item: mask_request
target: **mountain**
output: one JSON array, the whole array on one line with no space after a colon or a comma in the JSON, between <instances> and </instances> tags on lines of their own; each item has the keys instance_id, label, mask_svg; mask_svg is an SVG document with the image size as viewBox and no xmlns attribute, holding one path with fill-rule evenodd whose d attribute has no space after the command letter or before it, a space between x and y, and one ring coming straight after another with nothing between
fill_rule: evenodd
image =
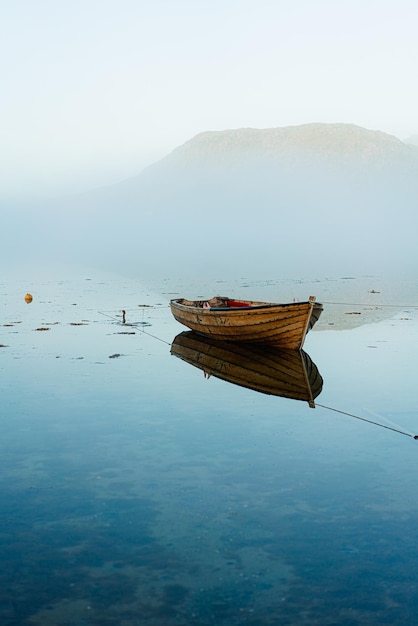
<instances>
[{"instance_id":1,"label":"mountain","mask_svg":"<svg viewBox=\"0 0 418 626\"><path fill-rule=\"evenodd\" d=\"M308 124L306 125L267 129L245 129L205 132L197 135L154 164L145 169L136 177L104 190L110 197L121 195L130 206L131 195L134 203L150 189L150 196L155 199L165 192L183 193L187 190L204 186L207 193L221 187L235 194L242 190L245 196L249 186L262 193L266 187L274 193L279 193L283 185L287 188L290 178L298 187L300 183L333 185L337 179L344 185L353 181L382 184L387 175L389 184L403 178L414 178L418 172L418 147L404 143L397 138L379 131L374 131L347 124Z\"/></svg>"},{"instance_id":2,"label":"mountain","mask_svg":"<svg viewBox=\"0 0 418 626\"><path fill-rule=\"evenodd\" d=\"M105 189L90 197L99 198L100 209L113 208L116 202L122 203L127 214L170 218L173 214L185 220L203 211L210 211L212 216L220 215L225 221L229 216L274 208L272 218L278 218L284 205L292 212L306 209L316 199L322 203L322 214L328 210L330 202L339 204L341 208L350 203L359 208L372 196L374 201L386 205L392 200L397 201L403 196L418 192L418 147L406 144L391 135L346 124L308 124L300 126L268 129L242 129L201 133L177 148L158 162L148 167L136 177Z\"/></svg>"},{"instance_id":3,"label":"mountain","mask_svg":"<svg viewBox=\"0 0 418 626\"><path fill-rule=\"evenodd\" d=\"M395 137L382 132L369 130L350 124L313 124L259 130L249 128L201 133L173 151L163 162L187 165L203 164L218 167L227 164L238 163L247 158L270 159L282 164L293 163L295 159L306 158L343 164L361 164L376 168L380 168L405 162L418 157L418 152Z\"/></svg>"},{"instance_id":4,"label":"mountain","mask_svg":"<svg viewBox=\"0 0 418 626\"><path fill-rule=\"evenodd\" d=\"M47 213L48 231L54 233L53 249L117 267L138 272L140 268L148 272L249 273L266 276L277 272L314 274L331 272L372 271L379 269L416 268L415 237L418 201L418 148L387 134L347 124L308 124L300 126L268 129L240 129L201 133L131 179L81 196L60 201Z\"/></svg>"}]
</instances>

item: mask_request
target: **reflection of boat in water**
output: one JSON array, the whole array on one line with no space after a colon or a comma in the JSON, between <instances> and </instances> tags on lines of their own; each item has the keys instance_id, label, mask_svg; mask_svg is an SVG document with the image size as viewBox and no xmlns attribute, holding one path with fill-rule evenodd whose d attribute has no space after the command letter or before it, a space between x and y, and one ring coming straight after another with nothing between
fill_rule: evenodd
<instances>
[{"instance_id":1,"label":"reflection of boat in water","mask_svg":"<svg viewBox=\"0 0 418 626\"><path fill-rule=\"evenodd\" d=\"M314 400L322 390L323 380L316 366L307 353L302 350L285 350L266 345L225 342L198 335L192 331L185 331L176 336L171 347L172 354L200 369L208 376L212 375L228 382L264 393L308 402L310 406L314 408Z\"/></svg>"},{"instance_id":2,"label":"reflection of boat in water","mask_svg":"<svg viewBox=\"0 0 418 626\"><path fill-rule=\"evenodd\" d=\"M205 301L193 301L182 298L170 300L170 305L173 316L176 320L194 331L217 340L222 340L238 342L268 344L287 349L298 349L302 348L307 332L313 327L321 314L323 307L312 295L308 301L284 304L237 300L224 297L215 297Z\"/></svg>"}]
</instances>

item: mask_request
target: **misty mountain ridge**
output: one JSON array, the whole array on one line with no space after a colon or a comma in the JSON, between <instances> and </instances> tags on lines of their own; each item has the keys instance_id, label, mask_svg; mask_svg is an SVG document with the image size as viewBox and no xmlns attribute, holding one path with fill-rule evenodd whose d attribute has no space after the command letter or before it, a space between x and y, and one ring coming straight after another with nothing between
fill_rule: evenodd
<instances>
[{"instance_id":1,"label":"misty mountain ridge","mask_svg":"<svg viewBox=\"0 0 418 626\"><path fill-rule=\"evenodd\" d=\"M175 204L185 212L190 201L195 210L197 196L201 205L211 205L214 212L225 201L251 209L252 204L280 204L284 196L288 200L293 194L295 202L305 202L310 196L339 195L344 188L344 193L352 194L355 187L360 195L396 193L404 194L406 189L412 187L418 192L418 147L406 144L394 136L348 124L312 124L259 130L250 128L203 132L190 139L159 161L147 167L135 177L104 189L98 192L104 207L118 198L125 203L126 210L159 213L163 205L168 213Z\"/></svg>"},{"instance_id":2,"label":"misty mountain ridge","mask_svg":"<svg viewBox=\"0 0 418 626\"><path fill-rule=\"evenodd\" d=\"M241 129L200 133L131 179L81 195L55 202L49 211L45 225L48 235L45 245L46 252L80 256L108 266L128 268L146 267L148 272L208 272L271 275L272 268L284 268L293 275L299 271L311 274L339 269L344 274L360 269L407 267L415 272L415 237L418 203L418 148L385 133L347 124L316 124L259 130Z\"/></svg>"},{"instance_id":3,"label":"misty mountain ridge","mask_svg":"<svg viewBox=\"0 0 418 626\"><path fill-rule=\"evenodd\" d=\"M313 202L321 205L324 212L331 203L333 212L338 204L349 205L351 197L353 206L360 208L372 197L387 205L389 198L418 193L418 147L405 144L394 136L348 124L315 124L268 129L243 129L205 132L197 135L157 162L146 168L137 176L89 195L90 200L97 199L102 210L113 206L115 202L123 203L126 212L166 218L175 210L179 218L201 210L211 210L213 215L222 214L225 219L229 212L239 211L243 214L254 209L276 213L285 205L296 211Z\"/></svg>"},{"instance_id":4,"label":"misty mountain ridge","mask_svg":"<svg viewBox=\"0 0 418 626\"><path fill-rule=\"evenodd\" d=\"M235 130L213 131L200 133L176 149L162 160L171 164L180 163L187 165L205 164L216 165L240 161L247 157L278 160L283 162L306 157L322 160L337 160L340 164L358 162L368 166L383 167L411 161L418 159L418 150L395 137L380 131L370 130L349 124L331 124L313 123L304 125L265 129L244 128Z\"/></svg>"},{"instance_id":5,"label":"misty mountain ridge","mask_svg":"<svg viewBox=\"0 0 418 626\"><path fill-rule=\"evenodd\" d=\"M96 204L96 200L105 207L119 200L126 203L124 209L147 210L141 204L144 199L153 204L160 196L164 197L171 193L185 193L189 190L205 186L205 193L227 188L236 193L249 187L262 193L265 186L274 188L280 194L281 185L288 186L292 180L297 187L301 181L317 186L332 185L338 178L339 184L368 183L375 181L386 186L396 179L405 181L409 184L418 179L418 146L407 144L395 137L380 131L369 130L352 124L335 124L314 123L302 125L265 129L244 128L231 130L201 132L158 161L146 167L137 176L79 195L79 199Z\"/></svg>"}]
</instances>

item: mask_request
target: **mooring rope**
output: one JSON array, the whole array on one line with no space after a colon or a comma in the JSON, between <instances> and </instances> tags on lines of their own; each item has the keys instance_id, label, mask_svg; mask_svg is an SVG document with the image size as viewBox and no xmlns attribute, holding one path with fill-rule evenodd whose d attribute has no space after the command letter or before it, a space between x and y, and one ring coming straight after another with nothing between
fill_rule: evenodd
<instances>
[{"instance_id":1,"label":"mooring rope","mask_svg":"<svg viewBox=\"0 0 418 626\"><path fill-rule=\"evenodd\" d=\"M402 428L398 424L387 418L375 412L370 409L366 408L365 410L372 415L377 418L386 422L392 426L398 429ZM409 436L414 437L414 436L411 432Z\"/></svg>"},{"instance_id":2,"label":"mooring rope","mask_svg":"<svg viewBox=\"0 0 418 626\"><path fill-rule=\"evenodd\" d=\"M415 435L409 432L404 431L399 429L384 425L369 419L347 412L323 405L316 402L316 406L344 415L375 425L379 426L382 428L393 431L406 436L413 438L414 440L418 440L418 435Z\"/></svg>"},{"instance_id":3,"label":"mooring rope","mask_svg":"<svg viewBox=\"0 0 418 626\"><path fill-rule=\"evenodd\" d=\"M418 305L393 304L363 303L359 303L337 302L327 301L321 300L322 304L332 305L351 306L360 306L378 308L398 308L403 309L414 308L418 308Z\"/></svg>"},{"instance_id":4,"label":"mooring rope","mask_svg":"<svg viewBox=\"0 0 418 626\"><path fill-rule=\"evenodd\" d=\"M148 335L148 336L153 338L171 347L171 342L169 342L159 337L148 332L141 328L138 328L138 330L144 334Z\"/></svg>"},{"instance_id":5,"label":"mooring rope","mask_svg":"<svg viewBox=\"0 0 418 626\"><path fill-rule=\"evenodd\" d=\"M139 331L171 347L171 343L155 335L144 330L141 326L144 322L134 322L132 323L122 323L123 326L128 327L135 327ZM98 313L121 324L121 320L114 316L108 314L102 311L98 311Z\"/></svg>"}]
</instances>

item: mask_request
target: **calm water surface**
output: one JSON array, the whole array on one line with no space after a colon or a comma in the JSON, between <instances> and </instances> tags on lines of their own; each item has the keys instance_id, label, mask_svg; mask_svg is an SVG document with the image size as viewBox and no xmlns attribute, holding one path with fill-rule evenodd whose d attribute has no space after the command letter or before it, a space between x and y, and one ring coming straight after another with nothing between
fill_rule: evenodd
<instances>
[{"instance_id":1,"label":"calm water surface","mask_svg":"<svg viewBox=\"0 0 418 626\"><path fill-rule=\"evenodd\" d=\"M410 435L418 432L416 357L418 345L418 310L404 306L382 321L344 330L334 330L331 304L324 325L309 335L304 346L325 381L314 410L305 402L266 395L222 381L170 354L171 341L183 330L169 313L170 281L152 291L133 281L84 273L75 278L0 282L0 366L1 388L0 423L0 624L5 625L121 625L173 626L240 625L411 625L418 611L418 499L417 495L418 443ZM218 285L216 292L253 295L245 281ZM329 300L334 285L318 281L317 298ZM274 298L266 285L253 285L255 295ZM404 303L417 304L417 293L410 292ZM403 432L381 428L356 417L377 422ZM23 302L26 291L34 293L31 305ZM126 309L128 326L122 324L121 309ZM300 284L290 287L299 296ZM340 280L334 286L344 295Z\"/></svg>"}]
</instances>

